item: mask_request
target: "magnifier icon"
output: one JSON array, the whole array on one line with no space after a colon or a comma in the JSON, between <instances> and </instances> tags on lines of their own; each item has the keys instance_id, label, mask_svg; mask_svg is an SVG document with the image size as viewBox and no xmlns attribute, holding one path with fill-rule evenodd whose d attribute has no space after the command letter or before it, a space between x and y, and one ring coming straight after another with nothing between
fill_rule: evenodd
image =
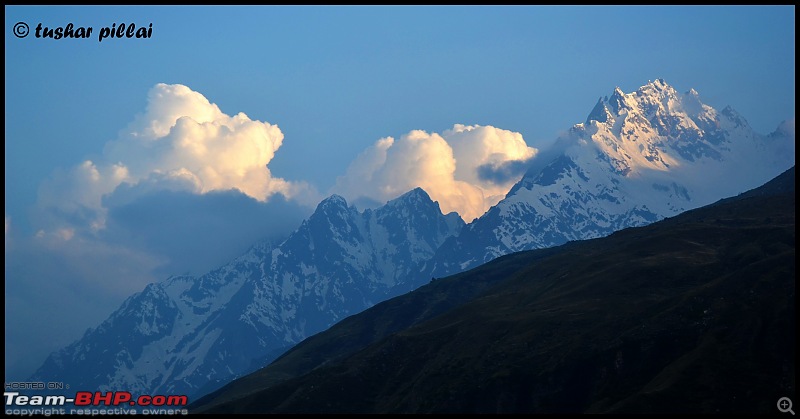
<instances>
[{"instance_id":1,"label":"magnifier icon","mask_svg":"<svg viewBox=\"0 0 800 419\"><path fill-rule=\"evenodd\" d=\"M792 415L796 415L795 414L792 409L792 400L787 397L782 397L778 400L777 404L778 410L783 413L791 413Z\"/></svg>"}]
</instances>

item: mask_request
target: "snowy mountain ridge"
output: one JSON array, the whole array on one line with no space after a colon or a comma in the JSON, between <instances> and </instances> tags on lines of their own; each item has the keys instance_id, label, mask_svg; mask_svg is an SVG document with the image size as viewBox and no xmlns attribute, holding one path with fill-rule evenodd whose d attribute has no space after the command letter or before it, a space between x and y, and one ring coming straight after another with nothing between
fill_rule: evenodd
<instances>
[{"instance_id":1,"label":"snowy mountain ridge","mask_svg":"<svg viewBox=\"0 0 800 419\"><path fill-rule=\"evenodd\" d=\"M720 112L703 103L694 89L682 94L659 78L628 94L616 87L610 96L600 98L583 123L576 124L551 147L538 155L524 176L495 207L468 225L460 235L449 240L426 267L436 277L459 272L512 252L554 246L570 241L600 237L622 228L644 225L756 187L794 165L794 121L784 123L772 134L765 136L755 133L744 118L728 106Z\"/></svg>"},{"instance_id":2,"label":"snowy mountain ridge","mask_svg":"<svg viewBox=\"0 0 800 419\"><path fill-rule=\"evenodd\" d=\"M386 299L422 285L413 281L421 263L430 258L442 242L461 228L463 223L457 214L442 215L438 205L419 187L377 209L359 212L341 197L334 195L321 202L312 216L280 245L259 244L231 262L200 277L174 276L161 283L150 284L141 292L130 297L102 325L90 330L77 342L52 354L34 375L34 379L66 382L75 388L130 391L141 394L183 394L198 395L258 367L306 337L325 329L337 321Z\"/></svg>"}]
</instances>

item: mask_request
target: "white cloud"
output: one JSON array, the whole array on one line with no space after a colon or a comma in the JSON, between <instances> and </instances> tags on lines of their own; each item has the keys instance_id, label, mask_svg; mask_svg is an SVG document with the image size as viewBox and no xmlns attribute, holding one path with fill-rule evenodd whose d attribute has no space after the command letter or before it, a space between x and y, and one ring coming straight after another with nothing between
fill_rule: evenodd
<instances>
[{"instance_id":1,"label":"white cloud","mask_svg":"<svg viewBox=\"0 0 800 419\"><path fill-rule=\"evenodd\" d=\"M123 183L134 185L146 183L151 190L182 190L199 194L234 189L263 202L276 192L288 198L296 197L312 202L314 193L306 183L292 182L273 176L267 166L283 142L284 135L276 125L251 119L242 112L230 117L202 95L182 85L158 84L149 91L146 111L137 116L117 139L106 144L100 158L86 161L70 169L58 171L40 187L38 206L56 217L47 228L53 229L64 228L60 224L68 219L71 223L90 224L94 231L104 227L106 210L101 200Z\"/></svg>"},{"instance_id":2,"label":"white cloud","mask_svg":"<svg viewBox=\"0 0 800 419\"><path fill-rule=\"evenodd\" d=\"M306 184L274 177L267 167L285 138L276 124L252 120L242 113L230 116L186 86L158 84L150 90L145 111L136 117L113 141L107 142L99 155L68 168L55 170L40 186L32 223L35 233L32 237L16 237L11 218L6 214L6 299L9 311L22 320L7 327L6 362L15 365L15 373L23 380L50 352L80 336L87 326L96 325L132 293L140 291L147 284L174 274L200 275L233 259L259 240L280 241L306 217L318 200L315 190Z\"/></svg>"},{"instance_id":3,"label":"white cloud","mask_svg":"<svg viewBox=\"0 0 800 419\"><path fill-rule=\"evenodd\" d=\"M24 313L25 322L10 330L14 345L8 346L19 364L19 371L35 368L36 359L77 337L86 326L98 323L129 294L149 283L177 273L201 274L237 256L258 239L280 240L296 227L318 201L316 190L306 184L273 177L267 166L285 139L277 125L252 120L242 113L229 117L206 98L184 86L159 84L149 92L147 108L97 155L66 169L58 169L40 187L33 225L37 233L32 237L16 237L12 219L6 214L6 296L13 313ZM335 186L347 197L384 202L420 185L447 211L457 211L467 220L477 217L503 196L516 180L505 168L507 164L524 162L536 153L526 145L520 134L487 126L455 126L441 134L412 131L398 139L382 138L356 158ZM51 308L46 312L32 309L43 306Z\"/></svg>"},{"instance_id":4,"label":"white cloud","mask_svg":"<svg viewBox=\"0 0 800 419\"><path fill-rule=\"evenodd\" d=\"M457 211L466 222L480 216L505 195L521 175L488 177L481 174L483 168L498 168L509 163L524 163L536 154L536 149L527 146L521 134L489 126L467 126L458 124L441 134L414 130L396 140L391 137L382 138L364 151L351 163L344 175L338 178L334 191L352 200L367 198L383 202L394 198L415 187L422 187L433 199L438 201L444 212Z\"/></svg>"}]
</instances>

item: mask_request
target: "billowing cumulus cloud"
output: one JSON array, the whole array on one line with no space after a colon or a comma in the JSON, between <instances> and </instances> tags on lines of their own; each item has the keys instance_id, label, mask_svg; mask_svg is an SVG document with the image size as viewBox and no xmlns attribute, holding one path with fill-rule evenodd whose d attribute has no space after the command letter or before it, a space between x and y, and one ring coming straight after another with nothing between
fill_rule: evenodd
<instances>
[{"instance_id":1,"label":"billowing cumulus cloud","mask_svg":"<svg viewBox=\"0 0 800 419\"><path fill-rule=\"evenodd\" d=\"M50 352L76 339L88 327L97 325L129 295L142 290L145 285L178 274L200 275L233 259L260 240L281 241L308 216L319 199L314 189L304 183L275 178L267 167L285 138L278 126L250 119L242 112L231 117L187 86L158 84L149 93L146 109L93 157L56 171L39 186L38 200L32 215L33 234L19 234L12 219L6 214L6 304L15 321L6 324L6 377L23 382Z\"/></svg>"},{"instance_id":2,"label":"billowing cumulus cloud","mask_svg":"<svg viewBox=\"0 0 800 419\"><path fill-rule=\"evenodd\" d=\"M95 160L86 160L71 169L58 171L39 188L39 207L56 218L55 225L65 220L82 225L88 223L95 231L104 227L106 210L102 203L102 197L109 194L122 184L145 185L152 190L188 191L197 194L235 189L259 201L267 201L274 193L313 204L314 192L305 183L288 181L273 176L267 166L283 142L284 135L276 125L251 119L242 112L230 117L200 94L182 85L158 84L149 91L146 110L135 118L117 139L106 144L100 158ZM60 228L50 224L49 228Z\"/></svg>"},{"instance_id":3,"label":"billowing cumulus cloud","mask_svg":"<svg viewBox=\"0 0 800 419\"><path fill-rule=\"evenodd\" d=\"M174 274L200 275L239 255L258 240L281 241L308 216L321 197L308 184L275 177L267 167L285 139L278 126L251 119L242 113L229 116L199 93L181 85L158 84L149 93L146 109L95 156L56 171L40 187L32 222L33 234L22 236L14 229L14 221L6 214L6 302L10 312L25 320L7 328L6 364L13 366L13 379L24 380L49 352L79 337L85 328L99 323L130 294ZM456 211L466 220L472 220L501 199L521 174L521 170L536 152L517 133L488 126L456 126L440 134L414 130L396 139L385 137L363 151L338 180L334 190L361 206L382 203L418 186L426 190L445 212Z\"/></svg>"},{"instance_id":4,"label":"billowing cumulus cloud","mask_svg":"<svg viewBox=\"0 0 800 419\"><path fill-rule=\"evenodd\" d=\"M521 176L525 165L536 153L536 149L527 146L521 134L489 126L468 126L458 124L440 134L414 130L396 139L390 137L382 138L365 150L350 164L345 175L338 178L334 191L354 201L367 200L382 202L392 199L415 187L423 187L433 199L438 201L444 212L456 211L468 222L481 215L500 200Z\"/></svg>"}]
</instances>

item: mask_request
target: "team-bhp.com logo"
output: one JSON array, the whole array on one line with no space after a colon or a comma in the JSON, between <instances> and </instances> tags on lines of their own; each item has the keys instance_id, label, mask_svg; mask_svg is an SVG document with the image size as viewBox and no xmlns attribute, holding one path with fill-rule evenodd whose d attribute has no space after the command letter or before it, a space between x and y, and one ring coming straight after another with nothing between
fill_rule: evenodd
<instances>
[{"instance_id":1,"label":"team-bhp.com logo","mask_svg":"<svg viewBox=\"0 0 800 419\"><path fill-rule=\"evenodd\" d=\"M130 392L124 391L96 392L78 391L73 398L68 398L64 395L26 395L11 391L5 391L4 395L7 415L31 415L72 414L93 415L116 414L189 414L185 407L188 403L188 397L184 395L142 395L135 398ZM142 408L137 411L136 407Z\"/></svg>"}]
</instances>

